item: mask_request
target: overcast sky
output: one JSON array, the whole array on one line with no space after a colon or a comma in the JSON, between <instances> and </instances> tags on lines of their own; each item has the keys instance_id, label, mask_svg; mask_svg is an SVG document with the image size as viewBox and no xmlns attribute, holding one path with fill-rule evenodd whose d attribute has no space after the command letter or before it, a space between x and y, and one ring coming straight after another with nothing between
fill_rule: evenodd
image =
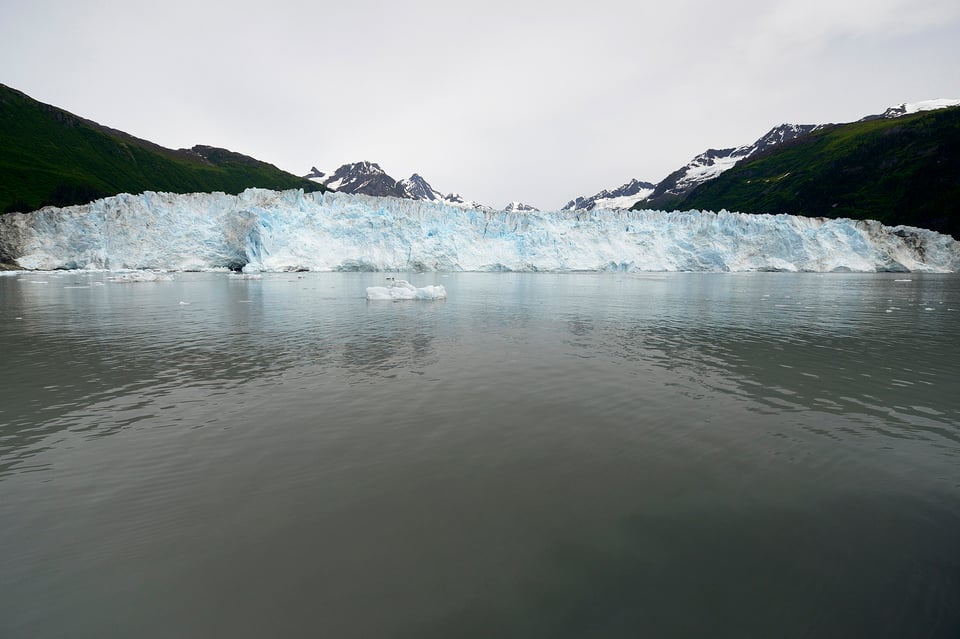
<instances>
[{"instance_id":1,"label":"overcast sky","mask_svg":"<svg viewBox=\"0 0 960 639\"><path fill-rule=\"evenodd\" d=\"M314 166L329 172L345 162L372 160L398 180L418 171L437 189L499 207L515 199L546 209L636 178L656 182L703 150L749 143L780 122L813 123L851 121L905 101L960 97L960 3L956 0L773 0L532 2L525 0L444 1L294 0L211 2L204 0L1 0L0 5L0 82L74 113L171 148L208 144L246 153L300 175Z\"/></svg>"}]
</instances>

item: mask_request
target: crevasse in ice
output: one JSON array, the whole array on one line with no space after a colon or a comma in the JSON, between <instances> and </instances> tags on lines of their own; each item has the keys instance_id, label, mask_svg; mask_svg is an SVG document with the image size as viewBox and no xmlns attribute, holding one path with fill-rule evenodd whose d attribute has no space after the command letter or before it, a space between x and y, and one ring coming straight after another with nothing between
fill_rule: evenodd
<instances>
[{"instance_id":1,"label":"crevasse in ice","mask_svg":"<svg viewBox=\"0 0 960 639\"><path fill-rule=\"evenodd\" d=\"M123 194L79 206L0 216L0 257L32 270L65 268L198 270L224 268L254 272L303 270L440 271L914 271L955 272L960 270L960 243L943 234L907 227L886 227L877 222L731 213L602 210L547 212L498 212L457 208L431 202L342 194L250 189L238 195L145 193L138 195Z\"/></svg>"}]
</instances>

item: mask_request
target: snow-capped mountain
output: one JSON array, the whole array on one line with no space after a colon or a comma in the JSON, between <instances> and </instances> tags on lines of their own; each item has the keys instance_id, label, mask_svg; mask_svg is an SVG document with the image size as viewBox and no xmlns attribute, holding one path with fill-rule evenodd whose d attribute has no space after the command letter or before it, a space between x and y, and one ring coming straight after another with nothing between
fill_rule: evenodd
<instances>
[{"instance_id":1,"label":"snow-capped mountain","mask_svg":"<svg viewBox=\"0 0 960 639\"><path fill-rule=\"evenodd\" d=\"M896 106L887 108L882 114L866 116L860 121L895 118L920 112L952 107L956 106L960 106L960 100L946 99L934 99L912 103L902 103Z\"/></svg>"},{"instance_id":2,"label":"snow-capped mountain","mask_svg":"<svg viewBox=\"0 0 960 639\"><path fill-rule=\"evenodd\" d=\"M512 201L502 208L501 210L505 212L536 212L540 210L528 204L516 201Z\"/></svg>"},{"instance_id":3,"label":"snow-capped mountain","mask_svg":"<svg viewBox=\"0 0 960 639\"><path fill-rule=\"evenodd\" d=\"M655 208L659 202L676 199L685 195L701 184L715 178L741 161L783 143L828 125L796 124L784 123L772 129L751 144L738 147L722 149L709 149L693 158L689 163L664 178L644 200Z\"/></svg>"},{"instance_id":4,"label":"snow-capped mountain","mask_svg":"<svg viewBox=\"0 0 960 639\"><path fill-rule=\"evenodd\" d=\"M443 194L435 189L419 174L413 173L411 177L397 182L397 186L401 193L399 197L409 199L442 203L461 208L471 208L487 210L492 210L491 208L475 201L465 199L458 193Z\"/></svg>"},{"instance_id":5,"label":"snow-capped mountain","mask_svg":"<svg viewBox=\"0 0 960 639\"><path fill-rule=\"evenodd\" d=\"M400 196L410 199L429 201L441 201L445 198L441 193L432 187L423 177L416 173L407 178L396 183L403 194Z\"/></svg>"},{"instance_id":6,"label":"snow-capped mountain","mask_svg":"<svg viewBox=\"0 0 960 639\"><path fill-rule=\"evenodd\" d=\"M579 197L568 202L561 210L591 210L595 208L610 209L629 208L636 203L645 199L652 193L656 185L635 179L613 190L604 190L590 197Z\"/></svg>"},{"instance_id":7,"label":"snow-capped mountain","mask_svg":"<svg viewBox=\"0 0 960 639\"><path fill-rule=\"evenodd\" d=\"M817 129L825 125L808 125L780 124L750 145L723 149L709 149L693 158L688 164L673 172L656 185L635 179L613 191L604 190L590 197L579 197L567 203L562 210L591 210L595 208L629 208L640 202L649 202L655 207L656 203L680 197L699 185L716 177L742 160L784 142Z\"/></svg>"},{"instance_id":8,"label":"snow-capped mountain","mask_svg":"<svg viewBox=\"0 0 960 639\"><path fill-rule=\"evenodd\" d=\"M311 167L311 172L304 176L331 189L346 193L358 193L377 196L384 196L403 197L403 191L398 186L397 181L387 174L377 163L363 161L342 165L331 174L327 174L320 171L315 167Z\"/></svg>"},{"instance_id":9,"label":"snow-capped mountain","mask_svg":"<svg viewBox=\"0 0 960 639\"><path fill-rule=\"evenodd\" d=\"M741 161L768 150L773 147L829 125L793 124L784 123L774 128L750 145L723 149L709 149L693 158L689 163L670 174L655 186L635 180L613 191L604 191L589 197L579 197L569 202L562 210L589 210L595 208L629 208L639 202L648 202L652 209L667 204L684 196L701 184L715 178ZM937 99L911 103L904 103L887 109L883 114L867 116L860 121L884 118L893 118L915 113L960 105L960 100ZM634 184L642 184L643 188L637 188Z\"/></svg>"},{"instance_id":10,"label":"snow-capped mountain","mask_svg":"<svg viewBox=\"0 0 960 639\"><path fill-rule=\"evenodd\" d=\"M462 208L493 209L474 201L465 199L458 193L443 194L431 186L423 177L416 173L406 179L396 180L390 176L376 163L365 161L343 165L331 174L324 173L315 167L304 177L317 182L338 192L376 196L386 196L423 201L438 202Z\"/></svg>"},{"instance_id":11,"label":"snow-capped mountain","mask_svg":"<svg viewBox=\"0 0 960 639\"><path fill-rule=\"evenodd\" d=\"M390 197L250 189L236 196L219 193L118 195L84 205L0 216L0 261L34 269L161 269L172 270L233 269L247 272L316 271L781 271L914 271L957 272L960 268L960 243L945 234L908 227L885 227L880 222L731 213L639 211L508 212L458 208L440 203Z\"/></svg>"}]
</instances>

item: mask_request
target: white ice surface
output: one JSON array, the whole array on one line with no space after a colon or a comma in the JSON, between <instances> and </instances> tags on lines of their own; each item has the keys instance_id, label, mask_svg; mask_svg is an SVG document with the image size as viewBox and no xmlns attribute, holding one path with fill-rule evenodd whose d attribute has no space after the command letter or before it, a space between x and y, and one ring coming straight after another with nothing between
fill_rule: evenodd
<instances>
[{"instance_id":1,"label":"white ice surface","mask_svg":"<svg viewBox=\"0 0 960 639\"><path fill-rule=\"evenodd\" d=\"M935 99L911 103L905 103L900 106L904 109L906 114L911 114L924 111L935 110L956 106L960 106L960 100L950 99Z\"/></svg>"},{"instance_id":2,"label":"white ice surface","mask_svg":"<svg viewBox=\"0 0 960 639\"><path fill-rule=\"evenodd\" d=\"M637 203L644 200L653 193L654 189L642 189L633 195L604 198L600 198L595 201L595 208L606 209L628 209Z\"/></svg>"},{"instance_id":3,"label":"white ice surface","mask_svg":"<svg viewBox=\"0 0 960 639\"><path fill-rule=\"evenodd\" d=\"M548 212L508 212L457 208L432 202L342 194L250 189L239 195L145 193L141 195L122 194L85 205L0 216L0 257L15 258L23 269L192 270L242 268L248 273L294 271L763 271L914 271L955 272L960 270L960 244L948 236L909 227L885 227L877 222L730 213L603 210Z\"/></svg>"},{"instance_id":4,"label":"white ice surface","mask_svg":"<svg viewBox=\"0 0 960 639\"><path fill-rule=\"evenodd\" d=\"M394 280L390 278L392 283L387 286L366 287L366 296L367 300L433 300L446 299L446 289L441 285L429 285L417 288L405 280Z\"/></svg>"}]
</instances>

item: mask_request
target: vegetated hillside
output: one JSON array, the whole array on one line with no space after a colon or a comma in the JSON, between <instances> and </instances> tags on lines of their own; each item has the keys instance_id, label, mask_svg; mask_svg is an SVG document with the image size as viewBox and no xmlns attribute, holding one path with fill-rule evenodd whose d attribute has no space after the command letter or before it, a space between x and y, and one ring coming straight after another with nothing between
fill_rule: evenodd
<instances>
[{"instance_id":1,"label":"vegetated hillside","mask_svg":"<svg viewBox=\"0 0 960 639\"><path fill-rule=\"evenodd\" d=\"M285 172L270 164L223 149L201 146L190 149L172 150L89 121L55 107L41 103L16 90L0 84L0 213L34 210L46 205L68 206L123 192L138 193L148 190L182 193L219 191L238 193L249 187L279 189L302 188L309 191L327 189L310 181Z\"/></svg>"},{"instance_id":2,"label":"vegetated hillside","mask_svg":"<svg viewBox=\"0 0 960 639\"><path fill-rule=\"evenodd\" d=\"M832 125L799 137L742 162L674 202L663 203L657 208L676 209L727 210L748 213L782 213L831 218L875 219L889 225L905 224L934 230L960 238L960 106L891 119ZM633 208L645 208L644 202Z\"/></svg>"}]
</instances>

